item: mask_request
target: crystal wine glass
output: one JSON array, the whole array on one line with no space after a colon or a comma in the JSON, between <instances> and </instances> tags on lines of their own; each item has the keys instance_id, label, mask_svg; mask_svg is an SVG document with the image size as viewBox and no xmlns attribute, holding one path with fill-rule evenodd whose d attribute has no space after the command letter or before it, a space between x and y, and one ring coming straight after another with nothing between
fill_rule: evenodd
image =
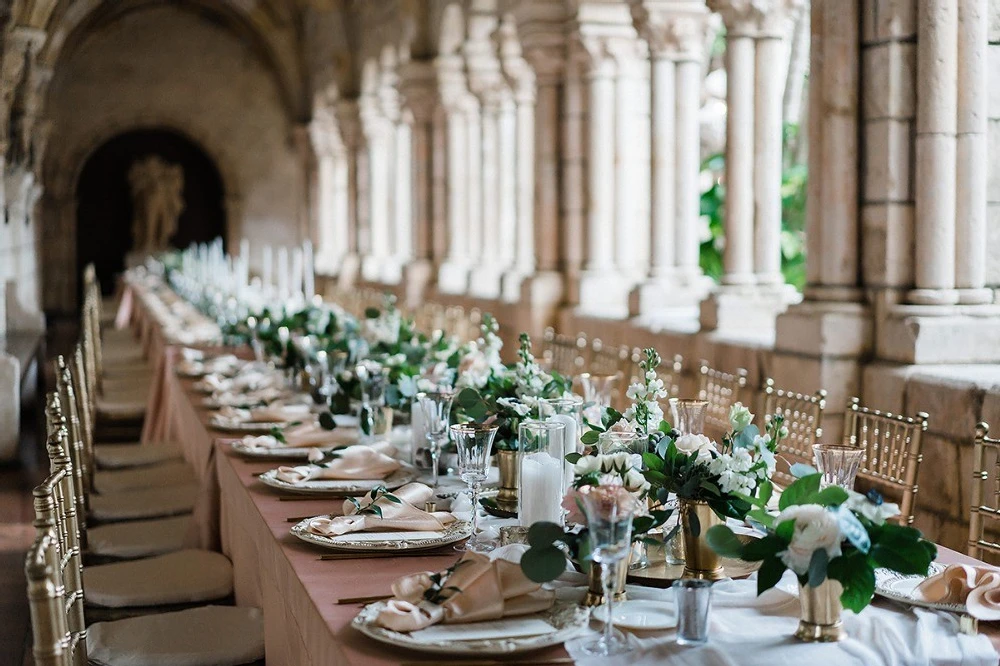
<instances>
[{"instance_id":1,"label":"crystal wine glass","mask_svg":"<svg viewBox=\"0 0 1000 666\"><path fill-rule=\"evenodd\" d=\"M607 608L604 630L601 636L580 646L584 653L593 656L609 656L625 653L632 649L625 637L614 629L614 601L616 569L629 556L631 549L632 519L636 509L636 498L621 486L610 485L588 486L580 490L581 503L586 517L593 562L601 566L602 581Z\"/></svg>"},{"instance_id":2,"label":"crystal wine glass","mask_svg":"<svg viewBox=\"0 0 1000 666\"><path fill-rule=\"evenodd\" d=\"M703 434L705 417L709 402L702 400L696 400L671 398L669 402L674 426L681 434Z\"/></svg>"},{"instance_id":3,"label":"crystal wine glass","mask_svg":"<svg viewBox=\"0 0 1000 666\"><path fill-rule=\"evenodd\" d=\"M439 479L438 460L442 446L447 442L450 413L455 393L451 391L439 391L435 392L418 393L416 399L424 421L432 462L432 487L437 487Z\"/></svg>"},{"instance_id":4,"label":"crystal wine glass","mask_svg":"<svg viewBox=\"0 0 1000 666\"><path fill-rule=\"evenodd\" d=\"M822 473L821 482L821 488L836 485L849 490L853 489L856 477L866 451L858 447L842 445L817 444L813 446L814 458L818 472Z\"/></svg>"},{"instance_id":5,"label":"crystal wine glass","mask_svg":"<svg viewBox=\"0 0 1000 666\"><path fill-rule=\"evenodd\" d=\"M453 424L450 428L457 449L459 473L463 481L468 485L472 503L472 534L467 543L455 546L458 551L489 552L496 546L481 539L478 528L479 498L482 486L489 473L492 447L494 439L498 430L498 426L479 423Z\"/></svg>"}]
</instances>

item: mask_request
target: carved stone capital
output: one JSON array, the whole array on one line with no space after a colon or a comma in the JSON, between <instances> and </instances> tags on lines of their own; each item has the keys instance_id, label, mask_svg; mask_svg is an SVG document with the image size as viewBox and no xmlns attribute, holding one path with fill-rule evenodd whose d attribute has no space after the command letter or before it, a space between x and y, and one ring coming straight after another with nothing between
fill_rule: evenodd
<instances>
[{"instance_id":1,"label":"carved stone capital","mask_svg":"<svg viewBox=\"0 0 1000 666\"><path fill-rule=\"evenodd\" d=\"M806 6L806 0L707 0L709 8L721 16L727 28L727 37L742 37L749 36L767 38L782 38L787 36L789 25Z\"/></svg>"},{"instance_id":2,"label":"carved stone capital","mask_svg":"<svg viewBox=\"0 0 1000 666\"><path fill-rule=\"evenodd\" d=\"M420 123L430 122L440 102L436 71L432 62L428 60L412 60L402 64L399 73L399 87L402 105L412 114L415 122Z\"/></svg>"},{"instance_id":3,"label":"carved stone capital","mask_svg":"<svg viewBox=\"0 0 1000 666\"><path fill-rule=\"evenodd\" d=\"M755 5L766 0L707 0L707 4L710 10L720 15L726 27L727 33L727 38L744 37L752 37L756 35L759 15Z\"/></svg>"},{"instance_id":4,"label":"carved stone capital","mask_svg":"<svg viewBox=\"0 0 1000 666\"><path fill-rule=\"evenodd\" d=\"M351 99L343 99L338 102L336 108L336 117L342 140L347 147L353 149L359 146L363 138L359 103L357 98Z\"/></svg>"},{"instance_id":5,"label":"carved stone capital","mask_svg":"<svg viewBox=\"0 0 1000 666\"><path fill-rule=\"evenodd\" d=\"M701 60L703 56L705 30L710 14L704 0L630 0L633 22L640 35L646 40L654 57L667 57L674 60Z\"/></svg>"}]
</instances>

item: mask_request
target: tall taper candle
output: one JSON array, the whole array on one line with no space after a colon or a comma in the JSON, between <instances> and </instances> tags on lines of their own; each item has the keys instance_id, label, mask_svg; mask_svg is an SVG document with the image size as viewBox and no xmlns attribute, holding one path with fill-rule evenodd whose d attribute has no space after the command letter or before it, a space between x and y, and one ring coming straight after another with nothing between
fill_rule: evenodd
<instances>
[{"instance_id":1,"label":"tall taper candle","mask_svg":"<svg viewBox=\"0 0 1000 666\"><path fill-rule=\"evenodd\" d=\"M292 297L299 298L303 292L303 249L295 246L292 250L292 262L290 288Z\"/></svg>"},{"instance_id":2,"label":"tall taper candle","mask_svg":"<svg viewBox=\"0 0 1000 666\"><path fill-rule=\"evenodd\" d=\"M315 294L315 280L314 251L312 241L307 239L303 244L304 264L304 295L307 300L312 298Z\"/></svg>"},{"instance_id":3,"label":"tall taper candle","mask_svg":"<svg viewBox=\"0 0 1000 666\"><path fill-rule=\"evenodd\" d=\"M262 260L262 286L265 291L269 291L273 284L272 280L273 276L273 251L271 245L265 245L263 249Z\"/></svg>"},{"instance_id":4,"label":"tall taper candle","mask_svg":"<svg viewBox=\"0 0 1000 666\"><path fill-rule=\"evenodd\" d=\"M289 297L289 275L288 252L286 247L279 247L277 253L277 275L278 297L283 300Z\"/></svg>"}]
</instances>

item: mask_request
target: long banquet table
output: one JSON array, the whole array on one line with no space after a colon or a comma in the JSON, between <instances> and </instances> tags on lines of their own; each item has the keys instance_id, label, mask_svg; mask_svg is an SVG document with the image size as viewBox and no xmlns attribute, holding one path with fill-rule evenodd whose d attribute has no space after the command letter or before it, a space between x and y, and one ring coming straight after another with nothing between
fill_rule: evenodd
<instances>
[{"instance_id":1,"label":"long banquet table","mask_svg":"<svg viewBox=\"0 0 1000 666\"><path fill-rule=\"evenodd\" d=\"M324 666L332 664L359 664L440 663L442 658L380 645L349 626L361 605L336 605L337 598L388 594L392 582L401 575L429 570L438 571L453 563L457 555L368 559L362 554L355 560L319 560L320 550L294 538L289 531L290 519L339 512L343 499L282 500L254 476L275 466L275 462L246 460L233 453L226 437L218 437L208 425L211 412L199 405L203 395L193 390L193 381L179 377L172 371L177 349L158 335L141 306L142 298L136 298L130 319L148 347L160 354L158 379L162 384L152 397L148 417L154 424L145 435L180 440L185 457L193 467L203 488L194 515L191 543L202 547L217 547L233 561L236 604L263 608L267 665ZM943 547L938 550L940 563L977 563L973 559ZM522 660L565 657L566 651L561 647L533 653ZM1000 629L984 624L980 628L1000 651ZM892 607L879 599L875 605Z\"/></svg>"}]
</instances>

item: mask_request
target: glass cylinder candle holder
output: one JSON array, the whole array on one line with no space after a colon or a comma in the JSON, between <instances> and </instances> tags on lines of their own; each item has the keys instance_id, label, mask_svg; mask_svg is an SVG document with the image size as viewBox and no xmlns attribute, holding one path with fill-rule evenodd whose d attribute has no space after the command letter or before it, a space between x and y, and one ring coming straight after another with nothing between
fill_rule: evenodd
<instances>
[{"instance_id":1,"label":"glass cylinder candle holder","mask_svg":"<svg viewBox=\"0 0 1000 666\"><path fill-rule=\"evenodd\" d=\"M865 451L857 447L842 445L817 444L812 447L817 471L821 473L821 487L836 485L849 490L853 489L856 477L863 459Z\"/></svg>"},{"instance_id":2,"label":"glass cylinder candle holder","mask_svg":"<svg viewBox=\"0 0 1000 666\"><path fill-rule=\"evenodd\" d=\"M574 476L574 466L564 459L567 454L583 452L583 446L581 439L583 431L583 400L578 396L571 396L562 398L540 400L538 408L540 420L563 423L566 429L563 437L564 447L563 453L564 467L563 483L565 492L573 482Z\"/></svg>"},{"instance_id":3,"label":"glass cylinder candle holder","mask_svg":"<svg viewBox=\"0 0 1000 666\"><path fill-rule=\"evenodd\" d=\"M518 507L519 525L529 527L536 522L545 521L563 524L563 509L561 505L564 492L564 467L563 452L566 427L564 423L553 421L528 420L520 423L518 441L518 459L520 474L518 493Z\"/></svg>"},{"instance_id":4,"label":"glass cylinder candle holder","mask_svg":"<svg viewBox=\"0 0 1000 666\"><path fill-rule=\"evenodd\" d=\"M671 398L669 402L674 427L681 435L690 434L703 434L705 418L708 405L708 401Z\"/></svg>"}]
</instances>

